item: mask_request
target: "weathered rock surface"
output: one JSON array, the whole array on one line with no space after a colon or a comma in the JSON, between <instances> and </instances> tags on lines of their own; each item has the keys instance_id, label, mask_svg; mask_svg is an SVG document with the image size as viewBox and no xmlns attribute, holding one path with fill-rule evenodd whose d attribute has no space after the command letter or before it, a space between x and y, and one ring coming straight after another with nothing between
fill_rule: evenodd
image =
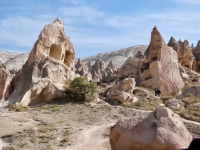
<instances>
[{"instance_id":1,"label":"weathered rock surface","mask_svg":"<svg viewBox=\"0 0 200 150\"><path fill-rule=\"evenodd\" d=\"M117 71L117 67L110 62L108 66L106 66L105 62L100 59L97 60L94 65L91 65L91 63L82 63L80 59L79 58L75 66L76 70L76 73L82 76L86 76L88 79L89 80L97 82L103 81L104 82L109 82L113 80L114 80L115 76L115 72Z\"/></svg>"},{"instance_id":2,"label":"weathered rock surface","mask_svg":"<svg viewBox=\"0 0 200 150\"><path fill-rule=\"evenodd\" d=\"M115 100L120 102L123 103L127 101L128 100L132 100L132 98L131 94L132 94L135 87L135 82L134 78L127 78L122 81L113 86L108 92L107 94L108 98L112 99L110 100Z\"/></svg>"},{"instance_id":3,"label":"weathered rock surface","mask_svg":"<svg viewBox=\"0 0 200 150\"><path fill-rule=\"evenodd\" d=\"M143 66L144 62L142 59L139 59L135 57L129 57L124 63L118 70L118 72L123 78L124 76L124 78L129 76L130 75L134 76L139 75L141 67Z\"/></svg>"},{"instance_id":4,"label":"weathered rock surface","mask_svg":"<svg viewBox=\"0 0 200 150\"><path fill-rule=\"evenodd\" d=\"M0 51L0 59L1 63L5 63L11 59L19 55L18 53L10 52L4 52Z\"/></svg>"},{"instance_id":5,"label":"weathered rock surface","mask_svg":"<svg viewBox=\"0 0 200 150\"><path fill-rule=\"evenodd\" d=\"M0 62L0 102L2 102L9 97L13 90L12 81L13 76L6 68L3 63Z\"/></svg>"},{"instance_id":6,"label":"weathered rock surface","mask_svg":"<svg viewBox=\"0 0 200 150\"><path fill-rule=\"evenodd\" d=\"M178 58L176 51L166 45L161 35L155 26L151 34L151 41L149 47L145 53L147 58L148 63L143 64L147 66L146 67L139 77L138 84L141 86L153 89L157 88L161 90L162 94L174 94L181 90L184 86L184 82L181 75L179 67Z\"/></svg>"},{"instance_id":7,"label":"weathered rock surface","mask_svg":"<svg viewBox=\"0 0 200 150\"><path fill-rule=\"evenodd\" d=\"M77 62L75 65L76 71L74 72L80 75L80 76L84 76L88 78L89 82L91 80L92 82L92 76L89 68L91 68L87 65L89 64L84 63L83 64L79 58Z\"/></svg>"},{"instance_id":8,"label":"weathered rock surface","mask_svg":"<svg viewBox=\"0 0 200 150\"><path fill-rule=\"evenodd\" d=\"M169 43L168 41L168 46L172 47L177 53L178 54L179 62L181 65L191 69L193 69L193 63L195 59L188 41L186 40L183 42L180 40L177 42L175 38L171 37Z\"/></svg>"},{"instance_id":9,"label":"weathered rock surface","mask_svg":"<svg viewBox=\"0 0 200 150\"><path fill-rule=\"evenodd\" d=\"M22 69L23 66L27 60L29 55L29 53L22 53L24 54L20 54L10 59L5 62L5 67L6 65L7 70L14 70L12 69L18 70Z\"/></svg>"},{"instance_id":10,"label":"weathered rock surface","mask_svg":"<svg viewBox=\"0 0 200 150\"><path fill-rule=\"evenodd\" d=\"M62 96L63 94L62 89L63 91L67 85L68 87L69 81L73 80L75 76L75 72L72 71L73 64L74 58L74 51L73 46L69 38L65 35L63 24L61 20L57 19L51 24L46 25L40 34L38 39L29 55L29 57L24 66L16 88L12 94L7 100L11 103L20 103L20 105L33 105L49 101L55 97Z\"/></svg>"},{"instance_id":11,"label":"weathered rock surface","mask_svg":"<svg viewBox=\"0 0 200 150\"><path fill-rule=\"evenodd\" d=\"M110 135L110 142L112 150L129 150L127 149L136 150L177 150L188 147L192 139L192 137L189 132L184 125L179 115L173 113L170 109L163 107L158 107L156 112L145 112L134 116L121 119L111 128Z\"/></svg>"},{"instance_id":12,"label":"weathered rock surface","mask_svg":"<svg viewBox=\"0 0 200 150\"><path fill-rule=\"evenodd\" d=\"M109 63L111 60L113 64L119 68L129 57L133 57L138 51L144 52L147 48L147 46L145 45L137 45L139 46L134 46L118 50L110 52L100 54L93 56L88 57L86 58L82 58L81 61L84 62L90 62L94 63L95 62L99 59L102 59L106 64L110 64Z\"/></svg>"}]
</instances>

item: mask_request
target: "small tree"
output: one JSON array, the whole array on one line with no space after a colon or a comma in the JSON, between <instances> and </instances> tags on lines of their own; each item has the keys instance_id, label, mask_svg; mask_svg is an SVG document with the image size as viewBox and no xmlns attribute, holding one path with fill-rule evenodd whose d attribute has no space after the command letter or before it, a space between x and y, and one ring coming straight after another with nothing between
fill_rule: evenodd
<instances>
[{"instance_id":1,"label":"small tree","mask_svg":"<svg viewBox=\"0 0 200 150\"><path fill-rule=\"evenodd\" d=\"M82 101L89 101L98 97L98 88L96 84L97 83L91 82L89 82L86 77L82 77L83 76L79 77L76 77L70 84L71 97L75 99L75 100Z\"/></svg>"}]
</instances>

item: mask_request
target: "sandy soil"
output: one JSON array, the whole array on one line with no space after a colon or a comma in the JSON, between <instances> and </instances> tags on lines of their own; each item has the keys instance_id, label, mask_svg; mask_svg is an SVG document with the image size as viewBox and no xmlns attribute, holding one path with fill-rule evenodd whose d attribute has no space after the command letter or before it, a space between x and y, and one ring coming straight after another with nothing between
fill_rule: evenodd
<instances>
[{"instance_id":1,"label":"sandy soil","mask_svg":"<svg viewBox=\"0 0 200 150\"><path fill-rule=\"evenodd\" d=\"M143 112L143 111L125 107L117 106L112 106L107 104L103 102L98 104L89 104L91 103L82 104L67 102L65 103L57 102L34 107L22 112L10 111L8 109L0 109L0 140L0 150L4 145L2 144L8 143L7 149L14 150L110 150L109 137L110 127L115 123L121 118L130 116L139 113ZM195 131L200 131L200 125L196 124L192 124L188 122L189 127L193 133L192 133L195 137L199 136L200 138L200 133ZM3 139L5 143L1 143Z\"/></svg>"}]
</instances>

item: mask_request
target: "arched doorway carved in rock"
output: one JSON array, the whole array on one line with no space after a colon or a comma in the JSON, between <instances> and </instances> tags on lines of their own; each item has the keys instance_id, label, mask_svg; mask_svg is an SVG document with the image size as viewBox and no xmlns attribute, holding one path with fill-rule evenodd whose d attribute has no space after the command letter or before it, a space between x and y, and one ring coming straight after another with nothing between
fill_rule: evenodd
<instances>
[{"instance_id":1,"label":"arched doorway carved in rock","mask_svg":"<svg viewBox=\"0 0 200 150\"><path fill-rule=\"evenodd\" d=\"M50 55L49 56L60 61L62 51L61 46L54 44L53 43L50 49Z\"/></svg>"}]
</instances>

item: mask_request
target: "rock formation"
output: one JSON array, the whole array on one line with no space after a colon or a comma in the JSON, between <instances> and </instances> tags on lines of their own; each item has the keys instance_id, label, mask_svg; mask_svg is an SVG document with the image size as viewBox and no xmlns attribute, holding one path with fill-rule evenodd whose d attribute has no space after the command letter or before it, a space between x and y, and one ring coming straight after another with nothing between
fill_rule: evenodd
<instances>
[{"instance_id":1,"label":"rock formation","mask_svg":"<svg viewBox=\"0 0 200 150\"><path fill-rule=\"evenodd\" d=\"M190 69L194 68L193 67L193 62L195 59L192 53L192 49L191 49L188 41L186 39L183 43L180 39L178 43L175 39L176 38L171 37L169 43L168 41L168 46L172 47L177 53L178 54L179 62L181 65L186 67Z\"/></svg>"},{"instance_id":2,"label":"rock formation","mask_svg":"<svg viewBox=\"0 0 200 150\"><path fill-rule=\"evenodd\" d=\"M138 51L134 56L135 57L142 60L145 60L146 58L143 52L142 51Z\"/></svg>"},{"instance_id":3,"label":"rock formation","mask_svg":"<svg viewBox=\"0 0 200 150\"><path fill-rule=\"evenodd\" d=\"M124 78L130 76L128 75L134 76L139 75L141 67L143 66L144 62L142 59L139 59L135 57L129 57L124 63L118 70L118 73Z\"/></svg>"},{"instance_id":4,"label":"rock formation","mask_svg":"<svg viewBox=\"0 0 200 150\"><path fill-rule=\"evenodd\" d=\"M112 70L112 71L116 73L118 69L117 66L114 65L112 61L111 59L107 67L107 68L111 68Z\"/></svg>"},{"instance_id":5,"label":"rock formation","mask_svg":"<svg viewBox=\"0 0 200 150\"><path fill-rule=\"evenodd\" d=\"M41 32L38 39L29 55L29 57L24 66L16 88L12 94L7 100L11 103L19 103L22 105L35 105L40 103L49 101L55 97L62 96L66 86L68 86L69 82L75 78L75 74L72 70L73 65L74 61L74 55L75 55L74 51L73 46L70 40L66 35L64 31L64 27L62 21L57 19L51 24L47 24Z\"/></svg>"},{"instance_id":6,"label":"rock formation","mask_svg":"<svg viewBox=\"0 0 200 150\"><path fill-rule=\"evenodd\" d=\"M90 82L91 79L92 81L92 77L88 64L84 63L83 64L79 58L75 66L76 70L75 72L81 76L86 76Z\"/></svg>"},{"instance_id":7,"label":"rock formation","mask_svg":"<svg viewBox=\"0 0 200 150\"><path fill-rule=\"evenodd\" d=\"M108 92L107 94L108 98L112 100L116 100L122 103L127 102L125 101L130 100L131 102L132 98L131 94L132 94L135 87L135 82L134 78L127 78L122 81L113 86Z\"/></svg>"},{"instance_id":8,"label":"rock formation","mask_svg":"<svg viewBox=\"0 0 200 150\"><path fill-rule=\"evenodd\" d=\"M179 115L174 113L168 108L162 107L158 107L156 112L146 112L138 114L138 115L121 119L111 128L110 135L110 142L112 150L127 150L125 149L138 150L179 150L188 147L192 139L192 137L189 132L184 125Z\"/></svg>"},{"instance_id":9,"label":"rock formation","mask_svg":"<svg viewBox=\"0 0 200 150\"><path fill-rule=\"evenodd\" d=\"M200 40L199 40L196 46L193 51L194 57L195 55L195 60L193 64L193 70L197 72L200 72Z\"/></svg>"},{"instance_id":10,"label":"rock formation","mask_svg":"<svg viewBox=\"0 0 200 150\"><path fill-rule=\"evenodd\" d=\"M118 50L97 55L84 58L81 59L82 62L90 62L94 63L95 62L99 59L103 60L106 64L110 64L109 63L111 60L113 64L119 68L129 57L133 57L138 51L144 52L147 48L147 46L145 45L136 45L138 46L134 46Z\"/></svg>"},{"instance_id":11,"label":"rock formation","mask_svg":"<svg viewBox=\"0 0 200 150\"><path fill-rule=\"evenodd\" d=\"M13 76L7 69L6 71L6 68L4 64L0 62L0 102L2 102L9 97L13 90L12 84L12 80Z\"/></svg>"},{"instance_id":12,"label":"rock formation","mask_svg":"<svg viewBox=\"0 0 200 150\"><path fill-rule=\"evenodd\" d=\"M151 34L151 41L149 46L145 53L146 55L147 61L148 62L143 65L143 73L140 74L137 83L141 86L153 89L156 88L161 90L162 94L174 94L180 91L184 86L184 82L183 80L179 69L178 56L176 51L166 45L161 35L155 26Z\"/></svg>"}]
</instances>

